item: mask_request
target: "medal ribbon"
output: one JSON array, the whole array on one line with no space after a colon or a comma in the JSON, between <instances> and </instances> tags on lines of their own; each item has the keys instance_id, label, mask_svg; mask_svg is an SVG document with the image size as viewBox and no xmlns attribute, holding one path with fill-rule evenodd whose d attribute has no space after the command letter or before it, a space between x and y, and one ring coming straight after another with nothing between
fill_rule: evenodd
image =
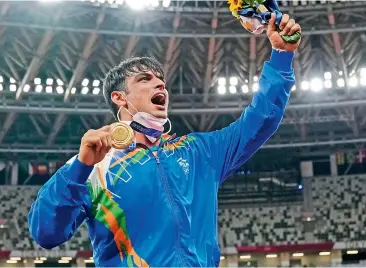
<instances>
[{"instance_id":1,"label":"medal ribbon","mask_svg":"<svg viewBox=\"0 0 366 268\"><path fill-rule=\"evenodd\" d=\"M154 138L160 138L163 133L163 131L160 131L152 128L148 128L135 121L133 121L130 123L130 127L134 130L141 133Z\"/></svg>"}]
</instances>

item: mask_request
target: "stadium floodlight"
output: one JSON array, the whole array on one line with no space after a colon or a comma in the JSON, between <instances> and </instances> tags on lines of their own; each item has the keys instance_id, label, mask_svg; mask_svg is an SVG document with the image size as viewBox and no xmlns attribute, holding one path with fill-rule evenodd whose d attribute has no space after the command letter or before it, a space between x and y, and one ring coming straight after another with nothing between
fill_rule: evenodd
<instances>
[{"instance_id":1,"label":"stadium floodlight","mask_svg":"<svg viewBox=\"0 0 366 268\"><path fill-rule=\"evenodd\" d=\"M48 86L54 85L53 84L53 79L51 78L47 78L46 83Z\"/></svg>"},{"instance_id":2,"label":"stadium floodlight","mask_svg":"<svg viewBox=\"0 0 366 268\"><path fill-rule=\"evenodd\" d=\"M131 9L136 10L141 10L146 7L148 3L147 2L146 0L126 0L126 3Z\"/></svg>"},{"instance_id":3,"label":"stadium floodlight","mask_svg":"<svg viewBox=\"0 0 366 268\"><path fill-rule=\"evenodd\" d=\"M71 94L75 94L76 92L76 88L74 86L71 90Z\"/></svg>"},{"instance_id":4,"label":"stadium floodlight","mask_svg":"<svg viewBox=\"0 0 366 268\"><path fill-rule=\"evenodd\" d=\"M63 94L64 92L64 90L62 86L58 86L57 85L56 90L58 94Z\"/></svg>"},{"instance_id":5,"label":"stadium floodlight","mask_svg":"<svg viewBox=\"0 0 366 268\"><path fill-rule=\"evenodd\" d=\"M26 84L23 89L24 92L29 92L30 88L30 85L28 84Z\"/></svg>"},{"instance_id":6,"label":"stadium floodlight","mask_svg":"<svg viewBox=\"0 0 366 268\"><path fill-rule=\"evenodd\" d=\"M17 86L15 84L11 84L9 87L9 89L11 92L15 92L17 90Z\"/></svg>"},{"instance_id":7,"label":"stadium floodlight","mask_svg":"<svg viewBox=\"0 0 366 268\"><path fill-rule=\"evenodd\" d=\"M332 86L332 81L330 80L325 80L324 83L324 87L327 88L331 88Z\"/></svg>"},{"instance_id":8,"label":"stadium floodlight","mask_svg":"<svg viewBox=\"0 0 366 268\"><path fill-rule=\"evenodd\" d=\"M95 95L98 95L100 91L100 88L96 87L94 88L92 93Z\"/></svg>"},{"instance_id":9,"label":"stadium floodlight","mask_svg":"<svg viewBox=\"0 0 366 268\"><path fill-rule=\"evenodd\" d=\"M340 87L344 87L345 86L345 82L343 78L339 78L338 80L337 78L337 86Z\"/></svg>"},{"instance_id":10,"label":"stadium floodlight","mask_svg":"<svg viewBox=\"0 0 366 268\"><path fill-rule=\"evenodd\" d=\"M258 80L258 76L254 76L253 79L254 82L257 82Z\"/></svg>"},{"instance_id":11,"label":"stadium floodlight","mask_svg":"<svg viewBox=\"0 0 366 268\"><path fill-rule=\"evenodd\" d=\"M4 85L0 84L0 91L3 91L3 86Z\"/></svg>"},{"instance_id":12,"label":"stadium floodlight","mask_svg":"<svg viewBox=\"0 0 366 268\"><path fill-rule=\"evenodd\" d=\"M292 256L295 257L300 257L304 256L304 253L293 253Z\"/></svg>"},{"instance_id":13,"label":"stadium floodlight","mask_svg":"<svg viewBox=\"0 0 366 268\"><path fill-rule=\"evenodd\" d=\"M349 75L351 77L357 72L354 70L352 70Z\"/></svg>"},{"instance_id":14,"label":"stadium floodlight","mask_svg":"<svg viewBox=\"0 0 366 268\"><path fill-rule=\"evenodd\" d=\"M81 94L85 94L84 95L88 93L89 89L88 87L83 87L81 91Z\"/></svg>"},{"instance_id":15,"label":"stadium floodlight","mask_svg":"<svg viewBox=\"0 0 366 268\"><path fill-rule=\"evenodd\" d=\"M52 86L46 86L46 90L45 88L46 93L52 93L53 89Z\"/></svg>"},{"instance_id":16,"label":"stadium floodlight","mask_svg":"<svg viewBox=\"0 0 366 268\"><path fill-rule=\"evenodd\" d=\"M241 88L243 93L245 94L249 93L249 89L248 85L243 85Z\"/></svg>"},{"instance_id":17,"label":"stadium floodlight","mask_svg":"<svg viewBox=\"0 0 366 268\"><path fill-rule=\"evenodd\" d=\"M360 85L365 86L366 86L366 77L361 77L360 80Z\"/></svg>"},{"instance_id":18,"label":"stadium floodlight","mask_svg":"<svg viewBox=\"0 0 366 268\"><path fill-rule=\"evenodd\" d=\"M329 80L332 78L331 72L325 72L324 75L324 79Z\"/></svg>"},{"instance_id":19,"label":"stadium floodlight","mask_svg":"<svg viewBox=\"0 0 366 268\"><path fill-rule=\"evenodd\" d=\"M0 76L0 83L3 83L4 81L3 76Z\"/></svg>"},{"instance_id":20,"label":"stadium floodlight","mask_svg":"<svg viewBox=\"0 0 366 268\"><path fill-rule=\"evenodd\" d=\"M231 86L236 86L238 83L238 78L236 77L230 77L229 81Z\"/></svg>"},{"instance_id":21,"label":"stadium floodlight","mask_svg":"<svg viewBox=\"0 0 366 268\"><path fill-rule=\"evenodd\" d=\"M221 76L218 80L218 85L221 86L225 86L226 84L226 78L222 77Z\"/></svg>"},{"instance_id":22,"label":"stadium floodlight","mask_svg":"<svg viewBox=\"0 0 366 268\"><path fill-rule=\"evenodd\" d=\"M43 86L41 85L36 85L35 90L38 94L39 93L42 92L43 88Z\"/></svg>"},{"instance_id":23,"label":"stadium floodlight","mask_svg":"<svg viewBox=\"0 0 366 268\"><path fill-rule=\"evenodd\" d=\"M17 81L13 78L11 76L9 80L11 84L15 84L16 82Z\"/></svg>"},{"instance_id":24,"label":"stadium floodlight","mask_svg":"<svg viewBox=\"0 0 366 268\"><path fill-rule=\"evenodd\" d=\"M99 87L100 83L100 81L98 80L94 80L92 84L93 87Z\"/></svg>"},{"instance_id":25,"label":"stadium floodlight","mask_svg":"<svg viewBox=\"0 0 366 268\"><path fill-rule=\"evenodd\" d=\"M242 255L241 254L240 259L251 259L251 255Z\"/></svg>"},{"instance_id":26,"label":"stadium floodlight","mask_svg":"<svg viewBox=\"0 0 366 268\"><path fill-rule=\"evenodd\" d=\"M41 79L39 78L34 78L34 84L36 85L40 85L41 83Z\"/></svg>"},{"instance_id":27,"label":"stadium floodlight","mask_svg":"<svg viewBox=\"0 0 366 268\"><path fill-rule=\"evenodd\" d=\"M222 95L226 93L226 87L224 86L218 86L218 92L221 96Z\"/></svg>"},{"instance_id":28,"label":"stadium floodlight","mask_svg":"<svg viewBox=\"0 0 366 268\"><path fill-rule=\"evenodd\" d=\"M89 83L89 81L86 77L84 80L83 78L82 85L83 87L87 87Z\"/></svg>"},{"instance_id":29,"label":"stadium floodlight","mask_svg":"<svg viewBox=\"0 0 366 268\"><path fill-rule=\"evenodd\" d=\"M309 90L310 86L310 83L307 81L302 81L301 85L301 89L305 91Z\"/></svg>"},{"instance_id":30,"label":"stadium floodlight","mask_svg":"<svg viewBox=\"0 0 366 268\"><path fill-rule=\"evenodd\" d=\"M233 94L237 93L237 90L236 86L231 85L230 87L229 85L229 91L232 95Z\"/></svg>"},{"instance_id":31,"label":"stadium floodlight","mask_svg":"<svg viewBox=\"0 0 366 268\"><path fill-rule=\"evenodd\" d=\"M163 0L162 4L164 8L165 6L165 8L169 7L170 3L170 0Z\"/></svg>"},{"instance_id":32,"label":"stadium floodlight","mask_svg":"<svg viewBox=\"0 0 366 268\"><path fill-rule=\"evenodd\" d=\"M56 81L58 86L63 86L64 84L62 80L58 79Z\"/></svg>"},{"instance_id":33,"label":"stadium floodlight","mask_svg":"<svg viewBox=\"0 0 366 268\"><path fill-rule=\"evenodd\" d=\"M255 92L257 92L259 89L259 84L258 83L254 83L252 87L252 91Z\"/></svg>"},{"instance_id":34,"label":"stadium floodlight","mask_svg":"<svg viewBox=\"0 0 366 268\"><path fill-rule=\"evenodd\" d=\"M348 80L350 87L356 87L358 84L358 80L356 76L355 75L351 77L350 76L349 82Z\"/></svg>"},{"instance_id":35,"label":"stadium floodlight","mask_svg":"<svg viewBox=\"0 0 366 268\"><path fill-rule=\"evenodd\" d=\"M360 71L360 77L362 78L366 77L366 68L361 68Z\"/></svg>"},{"instance_id":36,"label":"stadium floodlight","mask_svg":"<svg viewBox=\"0 0 366 268\"><path fill-rule=\"evenodd\" d=\"M320 91L323 87L323 83L321 79L317 78L313 78L311 81L311 86L310 84L311 90L313 90L315 92Z\"/></svg>"},{"instance_id":37,"label":"stadium floodlight","mask_svg":"<svg viewBox=\"0 0 366 268\"><path fill-rule=\"evenodd\" d=\"M343 75L343 71L339 71L338 75L339 73L339 76L341 76Z\"/></svg>"}]
</instances>

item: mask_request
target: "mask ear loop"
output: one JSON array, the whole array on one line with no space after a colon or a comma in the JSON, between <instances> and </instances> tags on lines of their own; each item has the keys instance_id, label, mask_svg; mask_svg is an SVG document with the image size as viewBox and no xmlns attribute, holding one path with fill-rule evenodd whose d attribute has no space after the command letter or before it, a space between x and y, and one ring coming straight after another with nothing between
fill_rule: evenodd
<instances>
[{"instance_id":1,"label":"mask ear loop","mask_svg":"<svg viewBox=\"0 0 366 268\"><path fill-rule=\"evenodd\" d=\"M117 115L116 116L119 122L121 122L120 115L120 113L123 107L132 117L133 117L132 113L127 109L125 107L121 106L117 112ZM137 110L133 105L133 104L128 101L126 97L121 94L124 99L131 105L136 112L137 113L138 111Z\"/></svg>"},{"instance_id":2,"label":"mask ear loop","mask_svg":"<svg viewBox=\"0 0 366 268\"><path fill-rule=\"evenodd\" d=\"M172 124L169 118L167 118L167 122L169 123L169 130L166 132L162 134L164 135L169 134L172 128Z\"/></svg>"},{"instance_id":3,"label":"mask ear loop","mask_svg":"<svg viewBox=\"0 0 366 268\"><path fill-rule=\"evenodd\" d=\"M132 107L135 111L137 114L138 112L138 111L131 102L128 101L126 97L125 99ZM126 109L130 114L132 116L133 116L130 112Z\"/></svg>"},{"instance_id":4,"label":"mask ear loop","mask_svg":"<svg viewBox=\"0 0 366 268\"><path fill-rule=\"evenodd\" d=\"M117 112L117 118L119 122L123 121L120 119L120 113L123 107L133 118L133 116L129 110L122 106L121 106Z\"/></svg>"},{"instance_id":5,"label":"mask ear loop","mask_svg":"<svg viewBox=\"0 0 366 268\"><path fill-rule=\"evenodd\" d=\"M120 111L121 113L122 108L125 108L122 106L118 109L117 114L116 116L118 121L121 122L120 115Z\"/></svg>"},{"instance_id":6,"label":"mask ear loop","mask_svg":"<svg viewBox=\"0 0 366 268\"><path fill-rule=\"evenodd\" d=\"M131 117L132 115L129 110L124 107L122 105L117 112L117 118L119 122L123 121L120 119L120 113L123 107L124 108L125 108L128 113L130 113ZM127 148L130 150L134 150L136 147L136 138L134 135L134 138L133 143ZM131 105L133 106L132 103Z\"/></svg>"}]
</instances>

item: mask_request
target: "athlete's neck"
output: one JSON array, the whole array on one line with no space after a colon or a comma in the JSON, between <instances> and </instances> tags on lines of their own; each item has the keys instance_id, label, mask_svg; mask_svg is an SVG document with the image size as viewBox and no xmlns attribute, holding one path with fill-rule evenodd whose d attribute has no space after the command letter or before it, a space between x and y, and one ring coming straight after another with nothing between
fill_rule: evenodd
<instances>
[{"instance_id":1,"label":"athlete's neck","mask_svg":"<svg viewBox=\"0 0 366 268\"><path fill-rule=\"evenodd\" d=\"M158 139L153 143L143 134L135 131L136 143L140 143L143 144L148 147L151 148L159 145L160 141L160 139Z\"/></svg>"}]
</instances>

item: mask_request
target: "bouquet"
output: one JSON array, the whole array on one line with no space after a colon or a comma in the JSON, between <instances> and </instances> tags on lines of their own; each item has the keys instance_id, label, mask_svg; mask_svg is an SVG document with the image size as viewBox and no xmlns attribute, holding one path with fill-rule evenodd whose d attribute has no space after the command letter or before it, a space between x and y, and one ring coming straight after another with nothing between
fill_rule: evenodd
<instances>
[{"instance_id":1,"label":"bouquet","mask_svg":"<svg viewBox=\"0 0 366 268\"><path fill-rule=\"evenodd\" d=\"M238 19L243 27L250 32L254 34L260 34L263 32L271 17L271 13L276 13L276 20L277 30L281 35L284 41L290 43L297 43L301 37L301 33L297 32L292 35L282 35L279 26L282 18L282 14L279 10L276 0L228 0L230 10L233 16Z\"/></svg>"}]
</instances>

